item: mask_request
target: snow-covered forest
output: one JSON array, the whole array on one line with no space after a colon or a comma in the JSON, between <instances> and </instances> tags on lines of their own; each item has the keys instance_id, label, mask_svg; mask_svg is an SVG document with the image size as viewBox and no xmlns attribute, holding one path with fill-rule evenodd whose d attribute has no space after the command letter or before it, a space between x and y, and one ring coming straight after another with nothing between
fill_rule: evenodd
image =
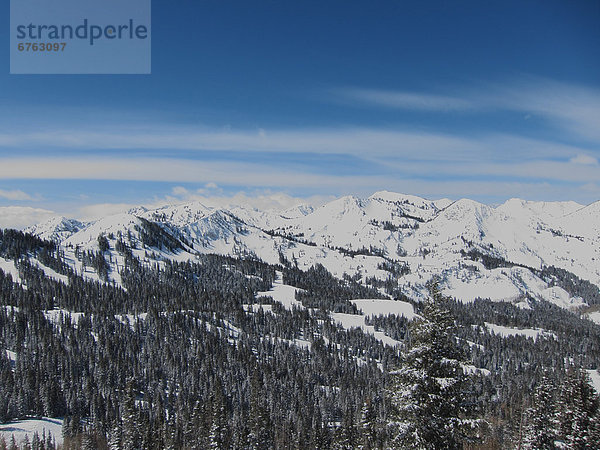
<instances>
[{"instance_id":1,"label":"snow-covered forest","mask_svg":"<svg viewBox=\"0 0 600 450\"><path fill-rule=\"evenodd\" d=\"M596 221L589 221L579 235L567 230L571 213L588 214L572 205L545 205L546 216L538 214L541 205L511 203L502 209L392 198L388 192L364 201L349 199L322 207L277 215L203 209L189 205L154 211L140 210L86 224L61 218L26 231L3 230L0 239L0 448L176 448L346 448L596 448L600 438L599 376L600 326L593 321L599 304ZM496 221L519 225L521 246L502 239L507 233ZM36 420L40 426L14 440L10 432ZM574 256L585 247L586 265ZM561 259L557 248L574 257Z\"/></svg>"}]
</instances>

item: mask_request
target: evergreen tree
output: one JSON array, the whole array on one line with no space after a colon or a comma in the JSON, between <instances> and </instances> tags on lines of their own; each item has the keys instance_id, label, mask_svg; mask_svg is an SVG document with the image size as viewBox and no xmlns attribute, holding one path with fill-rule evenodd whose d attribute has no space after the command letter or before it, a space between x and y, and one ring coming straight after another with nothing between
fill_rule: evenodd
<instances>
[{"instance_id":1,"label":"evergreen tree","mask_svg":"<svg viewBox=\"0 0 600 450\"><path fill-rule=\"evenodd\" d=\"M82 437L80 450L94 450L96 449L96 445L94 437L91 433L92 432L85 432Z\"/></svg>"},{"instance_id":2,"label":"evergreen tree","mask_svg":"<svg viewBox=\"0 0 600 450\"><path fill-rule=\"evenodd\" d=\"M31 443L32 450L40 450L42 445L40 439L39 435L37 431L35 431L33 435L33 437Z\"/></svg>"},{"instance_id":3,"label":"evergreen tree","mask_svg":"<svg viewBox=\"0 0 600 450\"><path fill-rule=\"evenodd\" d=\"M109 433L108 448L111 450L120 450L122 446L121 433L121 428L119 423L115 422L114 426L111 429Z\"/></svg>"},{"instance_id":4,"label":"evergreen tree","mask_svg":"<svg viewBox=\"0 0 600 450\"><path fill-rule=\"evenodd\" d=\"M272 447L272 427L269 414L264 401L262 383L257 372L254 372L251 381L251 393L250 410L249 425L248 448L253 449L264 449Z\"/></svg>"},{"instance_id":5,"label":"evergreen tree","mask_svg":"<svg viewBox=\"0 0 600 450\"><path fill-rule=\"evenodd\" d=\"M221 438L221 431L217 422L217 421L213 420L209 433L209 438L208 436L209 443L208 448L213 449L220 449L222 444L221 443L222 439Z\"/></svg>"},{"instance_id":6,"label":"evergreen tree","mask_svg":"<svg viewBox=\"0 0 600 450\"><path fill-rule=\"evenodd\" d=\"M584 449L597 448L598 443L597 439L599 407L599 399L590 383L587 373L581 369L571 368L568 372L561 395L559 409L560 435L561 441L570 449Z\"/></svg>"},{"instance_id":7,"label":"evergreen tree","mask_svg":"<svg viewBox=\"0 0 600 450\"><path fill-rule=\"evenodd\" d=\"M21 450L31 450L31 447L29 438L28 434L25 434L24 438L23 438L21 446Z\"/></svg>"},{"instance_id":8,"label":"evergreen tree","mask_svg":"<svg viewBox=\"0 0 600 450\"><path fill-rule=\"evenodd\" d=\"M402 448L429 449L450 449L461 448L464 441L475 433L482 422L469 419L466 403L467 378L463 371L462 364L466 363L466 355L457 345L454 337L455 327L454 321L449 312L440 308L437 304L442 298L437 286L433 284L430 288L432 298L425 302L421 318L416 319L412 324L410 330L411 347L404 356L402 366L392 373L391 401L393 409L393 415L391 423L392 446Z\"/></svg>"},{"instance_id":9,"label":"evergreen tree","mask_svg":"<svg viewBox=\"0 0 600 450\"><path fill-rule=\"evenodd\" d=\"M48 432L48 434L46 438L46 450L54 450L56 446L55 443L55 441L53 437L51 432Z\"/></svg>"},{"instance_id":10,"label":"evergreen tree","mask_svg":"<svg viewBox=\"0 0 600 450\"><path fill-rule=\"evenodd\" d=\"M218 377L213 388L213 395L211 400L212 412L211 424L208 438L209 440L209 448L225 448L227 445L228 436L227 423L227 409L225 396L223 392L223 386L221 381Z\"/></svg>"},{"instance_id":11,"label":"evergreen tree","mask_svg":"<svg viewBox=\"0 0 600 450\"><path fill-rule=\"evenodd\" d=\"M377 419L375 411L370 400L365 401L361 410L361 418L359 428L360 444L359 449L370 450L377 448Z\"/></svg>"},{"instance_id":12,"label":"evergreen tree","mask_svg":"<svg viewBox=\"0 0 600 450\"><path fill-rule=\"evenodd\" d=\"M544 375L541 381L535 391L532 400L532 405L526 412L527 423L525 431L524 444L525 448L538 449L543 450L555 448L555 443L558 433L558 422L557 418L555 393L556 389L550 378Z\"/></svg>"},{"instance_id":13,"label":"evergreen tree","mask_svg":"<svg viewBox=\"0 0 600 450\"><path fill-rule=\"evenodd\" d=\"M333 448L341 450L350 450L356 448L358 438L357 433L356 426L354 422L354 414L352 409L348 407L344 415L342 425L336 432Z\"/></svg>"},{"instance_id":14,"label":"evergreen tree","mask_svg":"<svg viewBox=\"0 0 600 450\"><path fill-rule=\"evenodd\" d=\"M122 408L123 430L122 443L123 449L128 450L139 448L139 441L140 439L138 425L138 417L135 402L136 395L135 390L135 384L133 379L129 379L127 385Z\"/></svg>"}]
</instances>

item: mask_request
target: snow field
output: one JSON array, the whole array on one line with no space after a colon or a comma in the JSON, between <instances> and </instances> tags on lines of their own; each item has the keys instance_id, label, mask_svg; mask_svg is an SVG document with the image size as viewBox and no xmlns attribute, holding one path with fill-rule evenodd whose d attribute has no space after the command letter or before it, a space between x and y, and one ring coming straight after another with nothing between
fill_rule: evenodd
<instances>
[{"instance_id":1,"label":"snow field","mask_svg":"<svg viewBox=\"0 0 600 450\"><path fill-rule=\"evenodd\" d=\"M30 258L30 262L36 267L43 271L47 277L54 280L58 282L62 282L68 284L69 280L67 276L58 273L52 269L44 265L35 258Z\"/></svg>"}]
</instances>

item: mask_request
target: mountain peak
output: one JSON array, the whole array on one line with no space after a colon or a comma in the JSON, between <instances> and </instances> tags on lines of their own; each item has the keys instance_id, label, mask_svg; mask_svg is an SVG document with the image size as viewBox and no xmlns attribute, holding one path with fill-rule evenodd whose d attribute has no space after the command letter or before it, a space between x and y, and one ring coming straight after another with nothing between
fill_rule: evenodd
<instances>
[{"instance_id":1,"label":"mountain peak","mask_svg":"<svg viewBox=\"0 0 600 450\"><path fill-rule=\"evenodd\" d=\"M85 224L77 220L65 218L64 216L57 216L51 218L44 222L32 226L26 229L25 231L46 240L55 241L60 241L64 240L85 227Z\"/></svg>"}]
</instances>

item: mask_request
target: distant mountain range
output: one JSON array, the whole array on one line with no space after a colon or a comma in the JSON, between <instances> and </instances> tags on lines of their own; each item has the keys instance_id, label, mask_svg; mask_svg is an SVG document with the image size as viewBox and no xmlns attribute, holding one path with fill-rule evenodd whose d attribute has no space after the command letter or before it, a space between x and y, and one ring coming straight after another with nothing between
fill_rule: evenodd
<instances>
[{"instance_id":1,"label":"distant mountain range","mask_svg":"<svg viewBox=\"0 0 600 450\"><path fill-rule=\"evenodd\" d=\"M194 260L198 254L210 253L260 259L272 264L293 264L304 270L319 263L341 280L345 275L380 288L394 286L411 299L421 299L427 294L425 283L433 277L437 278L444 293L466 302L479 298L508 301L528 309L531 301L544 300L565 308L586 310L597 301L600 278L600 201L586 206L573 202L535 202L513 199L494 207L466 199L455 201L445 199L433 201L413 196L381 191L367 198L343 197L316 208L309 205L301 205L285 210L265 210L236 206L210 207L198 202L169 205L155 209L135 208L126 213L106 217L87 223L65 218L55 218L26 230L42 238L59 242L65 253L65 259L79 272L92 279L95 275L84 270L75 252L100 250L99 235L106 238L110 280L120 284L119 267L123 260L115 249L120 240L132 245L136 254L150 263L165 258L181 261Z\"/></svg>"}]
</instances>

